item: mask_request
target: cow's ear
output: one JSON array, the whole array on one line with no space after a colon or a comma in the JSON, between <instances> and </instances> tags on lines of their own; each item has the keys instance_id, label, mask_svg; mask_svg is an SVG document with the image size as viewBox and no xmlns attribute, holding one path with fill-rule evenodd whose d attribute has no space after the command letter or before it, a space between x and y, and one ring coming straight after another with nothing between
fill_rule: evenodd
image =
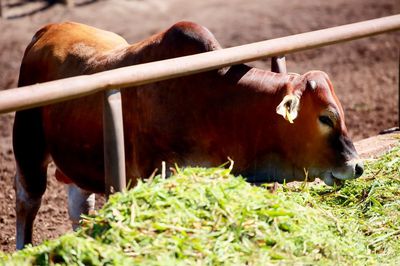
<instances>
[{"instance_id":1,"label":"cow's ear","mask_svg":"<svg viewBox=\"0 0 400 266\"><path fill-rule=\"evenodd\" d=\"M291 94L287 95L286 95L276 109L277 114L281 115L282 116L288 121L293 124L294 118L295 120L298 114L299 106L300 101L298 96Z\"/></svg>"}]
</instances>

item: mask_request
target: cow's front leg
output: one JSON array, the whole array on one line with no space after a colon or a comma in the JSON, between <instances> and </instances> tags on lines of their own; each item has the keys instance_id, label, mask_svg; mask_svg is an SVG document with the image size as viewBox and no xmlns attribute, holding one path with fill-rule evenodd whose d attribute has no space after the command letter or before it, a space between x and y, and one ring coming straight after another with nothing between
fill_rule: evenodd
<instances>
[{"instance_id":1,"label":"cow's front leg","mask_svg":"<svg viewBox=\"0 0 400 266\"><path fill-rule=\"evenodd\" d=\"M88 214L89 212L94 210L95 204L95 194L80 188L74 184L68 185L68 209L69 217L72 223L73 230L75 230L79 227L79 223L81 214Z\"/></svg>"}]
</instances>

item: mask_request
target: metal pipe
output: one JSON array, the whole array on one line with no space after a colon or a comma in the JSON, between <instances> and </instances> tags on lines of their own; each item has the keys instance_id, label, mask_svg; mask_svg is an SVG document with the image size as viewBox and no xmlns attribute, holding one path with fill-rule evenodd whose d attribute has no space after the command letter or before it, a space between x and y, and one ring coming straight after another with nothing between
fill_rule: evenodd
<instances>
[{"instance_id":1,"label":"metal pipe","mask_svg":"<svg viewBox=\"0 0 400 266\"><path fill-rule=\"evenodd\" d=\"M72 99L95 93L104 90L109 89L130 87L193 74L236 64L252 61L269 56L274 56L282 54L287 54L328 45L392 31L400 30L400 15L395 15L382 18L335 27L327 29L309 32L240 46L183 57L120 68L87 76L79 76L45 83L7 90L0 91L0 113L3 113L35 107Z\"/></svg>"},{"instance_id":2,"label":"metal pipe","mask_svg":"<svg viewBox=\"0 0 400 266\"><path fill-rule=\"evenodd\" d=\"M272 72L286 74L287 72L286 61L285 56L279 55L281 56L275 56L271 58L271 70Z\"/></svg>"},{"instance_id":3,"label":"metal pipe","mask_svg":"<svg viewBox=\"0 0 400 266\"><path fill-rule=\"evenodd\" d=\"M121 94L119 90L108 90L104 92L103 111L103 129L104 151L105 190L107 198L112 193L125 190L126 186L125 157L123 125L123 118L121 100Z\"/></svg>"}]
</instances>

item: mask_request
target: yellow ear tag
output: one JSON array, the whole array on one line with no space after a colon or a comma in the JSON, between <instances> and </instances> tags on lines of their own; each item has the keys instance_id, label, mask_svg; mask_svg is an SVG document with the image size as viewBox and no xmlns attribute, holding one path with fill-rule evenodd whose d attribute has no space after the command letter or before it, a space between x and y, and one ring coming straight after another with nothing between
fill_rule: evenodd
<instances>
[{"instance_id":1,"label":"yellow ear tag","mask_svg":"<svg viewBox=\"0 0 400 266\"><path fill-rule=\"evenodd\" d=\"M286 108L285 116L286 120L287 120L292 124L293 124L293 120L292 115L289 111L288 109L290 108Z\"/></svg>"}]
</instances>

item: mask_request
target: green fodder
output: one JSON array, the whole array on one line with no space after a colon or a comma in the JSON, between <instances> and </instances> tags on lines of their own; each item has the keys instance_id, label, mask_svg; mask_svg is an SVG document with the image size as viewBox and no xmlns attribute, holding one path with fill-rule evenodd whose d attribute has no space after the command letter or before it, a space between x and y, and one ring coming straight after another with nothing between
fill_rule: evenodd
<instances>
[{"instance_id":1,"label":"green fodder","mask_svg":"<svg viewBox=\"0 0 400 266\"><path fill-rule=\"evenodd\" d=\"M191 264L257 264L269 262L302 260L311 262L323 259L338 259L341 255L344 243L331 241L339 236L334 221L325 213L276 195L263 188L251 186L242 179L227 174L226 170L216 169L187 168L174 177L166 180L157 178L151 184L141 183L128 193L114 195L96 217L85 219L85 225L80 234L87 235L103 243L115 245L133 258L136 263L148 265L164 263L173 265L178 263Z\"/></svg>"},{"instance_id":2,"label":"green fodder","mask_svg":"<svg viewBox=\"0 0 400 266\"><path fill-rule=\"evenodd\" d=\"M13 265L152 265L264 265L272 264L353 265L399 264L400 244L399 240L400 230L400 177L400 147L377 160L368 162L364 178L346 182L342 188L330 188L323 185L284 186L273 194L263 187L251 186L240 177L232 177L228 169L214 168L207 169L199 168L177 169L177 174L165 180L158 177L151 181L141 182L128 192L114 194L97 215L84 217L80 231L10 255L0 254L0 264Z\"/></svg>"},{"instance_id":3,"label":"green fodder","mask_svg":"<svg viewBox=\"0 0 400 266\"><path fill-rule=\"evenodd\" d=\"M88 238L84 238L80 237L75 234L67 234L57 239L43 242L41 245L34 247L30 246L12 255L0 254L0 265L10 266L49 265L129 265L133 265L132 259L118 249L100 243Z\"/></svg>"},{"instance_id":4,"label":"green fodder","mask_svg":"<svg viewBox=\"0 0 400 266\"><path fill-rule=\"evenodd\" d=\"M337 221L338 226L341 226L343 231L348 232L350 237L352 232L358 233L362 236L358 241L362 240L361 244L366 247L369 255L369 257L364 260L381 264L400 265L400 145L390 152L376 160L370 160L366 165L366 170L364 176L357 180L348 181L339 189L335 189L324 187L315 187L310 189L309 192L312 198L319 206L333 215Z\"/></svg>"}]
</instances>

